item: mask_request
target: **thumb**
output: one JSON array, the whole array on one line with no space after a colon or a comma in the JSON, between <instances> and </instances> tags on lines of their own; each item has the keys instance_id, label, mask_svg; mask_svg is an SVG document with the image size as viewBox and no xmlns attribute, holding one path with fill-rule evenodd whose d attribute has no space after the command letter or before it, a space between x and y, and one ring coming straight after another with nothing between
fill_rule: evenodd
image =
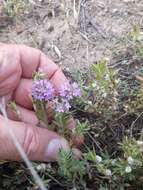
<instances>
[{"instance_id":1,"label":"thumb","mask_svg":"<svg viewBox=\"0 0 143 190\"><path fill-rule=\"evenodd\" d=\"M15 136L27 155L30 160L37 161L56 161L57 159L58 153L60 149L69 150L69 146L66 140L55 133L44 128L38 128L38 127L27 124L21 122L17 122L9 120L8 125L15 135ZM1 144L0 153L0 160L10 160L17 161L22 160L22 159L13 142L10 135L7 130L5 126L4 118L0 116L0 146Z\"/></svg>"}]
</instances>

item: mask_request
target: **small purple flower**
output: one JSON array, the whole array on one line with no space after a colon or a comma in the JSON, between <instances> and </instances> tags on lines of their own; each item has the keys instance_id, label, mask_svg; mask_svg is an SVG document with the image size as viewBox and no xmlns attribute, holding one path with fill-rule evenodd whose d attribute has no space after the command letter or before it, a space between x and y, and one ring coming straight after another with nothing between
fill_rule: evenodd
<instances>
[{"instance_id":1,"label":"small purple flower","mask_svg":"<svg viewBox=\"0 0 143 190\"><path fill-rule=\"evenodd\" d=\"M48 80L44 79L39 79L41 80L35 80L33 83L31 91L31 96L32 94L33 99L41 101L49 101L53 100L54 96L54 91L55 93L53 86Z\"/></svg>"},{"instance_id":2,"label":"small purple flower","mask_svg":"<svg viewBox=\"0 0 143 190\"><path fill-rule=\"evenodd\" d=\"M81 95L81 91L77 83L73 82L75 83L68 84L70 83L64 83L66 84L62 85L60 90L59 93L61 97L66 99L69 100L73 99L75 97L80 97Z\"/></svg>"},{"instance_id":3,"label":"small purple flower","mask_svg":"<svg viewBox=\"0 0 143 190\"><path fill-rule=\"evenodd\" d=\"M75 82L71 84L71 86L73 97L80 97L81 95L81 91L77 83Z\"/></svg>"},{"instance_id":4,"label":"small purple flower","mask_svg":"<svg viewBox=\"0 0 143 190\"><path fill-rule=\"evenodd\" d=\"M71 106L68 101L63 99L62 101L57 103L55 107L55 111L61 113L63 113L69 111L69 110L71 107Z\"/></svg>"},{"instance_id":5,"label":"small purple flower","mask_svg":"<svg viewBox=\"0 0 143 190\"><path fill-rule=\"evenodd\" d=\"M59 95L63 98L68 99L66 100L71 100L73 98L71 90L71 87L69 83L64 83L66 84L62 85L60 90L59 91Z\"/></svg>"}]
</instances>

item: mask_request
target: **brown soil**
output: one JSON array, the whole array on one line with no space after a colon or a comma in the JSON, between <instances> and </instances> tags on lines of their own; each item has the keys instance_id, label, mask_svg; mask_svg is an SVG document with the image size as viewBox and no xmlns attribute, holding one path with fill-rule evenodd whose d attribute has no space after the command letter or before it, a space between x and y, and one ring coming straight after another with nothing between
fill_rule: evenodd
<instances>
[{"instance_id":1,"label":"brown soil","mask_svg":"<svg viewBox=\"0 0 143 190\"><path fill-rule=\"evenodd\" d=\"M112 58L113 51L117 49L121 49L120 39L129 32L133 25L143 26L143 1L139 0L84 0L76 1L75 10L73 1L69 0L50 0L52 1L44 0L41 2L37 0L35 6L31 4L30 10L26 13L14 19L7 17L2 7L2 0L0 0L0 42L11 43L23 43L34 47L39 48L43 51L56 62L66 68L84 68L100 59L104 57Z\"/></svg>"}]
</instances>

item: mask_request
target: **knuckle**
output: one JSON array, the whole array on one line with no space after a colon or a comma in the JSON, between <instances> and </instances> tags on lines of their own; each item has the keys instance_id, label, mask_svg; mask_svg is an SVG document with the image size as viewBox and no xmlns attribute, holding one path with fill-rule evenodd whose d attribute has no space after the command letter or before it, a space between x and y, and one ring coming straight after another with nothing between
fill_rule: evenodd
<instances>
[{"instance_id":1,"label":"knuckle","mask_svg":"<svg viewBox=\"0 0 143 190\"><path fill-rule=\"evenodd\" d=\"M29 158L33 157L36 153L38 149L40 144L39 139L38 132L35 126L35 128L33 127L31 127L27 126L29 127L25 127L25 136L23 146L25 152Z\"/></svg>"}]
</instances>

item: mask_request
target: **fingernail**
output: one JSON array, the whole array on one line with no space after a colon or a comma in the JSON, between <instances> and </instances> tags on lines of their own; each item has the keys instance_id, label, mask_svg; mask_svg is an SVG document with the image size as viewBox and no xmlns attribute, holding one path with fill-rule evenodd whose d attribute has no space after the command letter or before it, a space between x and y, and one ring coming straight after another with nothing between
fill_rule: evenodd
<instances>
[{"instance_id":1,"label":"fingernail","mask_svg":"<svg viewBox=\"0 0 143 190\"><path fill-rule=\"evenodd\" d=\"M54 139L49 142L45 155L47 161L56 161L58 156L58 154L61 148L62 149L66 151L70 150L69 149L69 145L67 141L63 138L57 138L59 139Z\"/></svg>"}]
</instances>

